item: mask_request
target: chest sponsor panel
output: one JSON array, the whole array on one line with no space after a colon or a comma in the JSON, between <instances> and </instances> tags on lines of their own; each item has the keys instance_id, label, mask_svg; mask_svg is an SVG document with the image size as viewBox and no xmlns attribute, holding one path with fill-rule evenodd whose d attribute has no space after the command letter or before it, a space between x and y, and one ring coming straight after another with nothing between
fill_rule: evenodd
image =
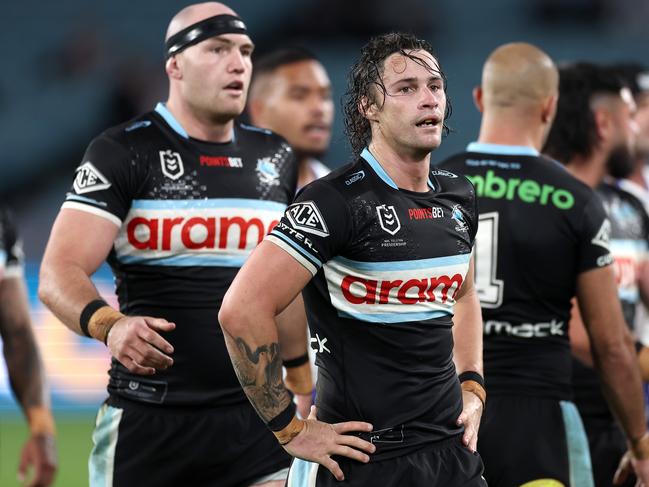
<instances>
[{"instance_id":1,"label":"chest sponsor panel","mask_svg":"<svg viewBox=\"0 0 649 487\"><path fill-rule=\"evenodd\" d=\"M328 290L332 304L340 316L376 323L396 323L431 319L452 315L456 297L468 270L470 254L406 261L374 262L355 261L342 257L336 257L323 265Z\"/></svg>"},{"instance_id":2,"label":"chest sponsor panel","mask_svg":"<svg viewBox=\"0 0 649 487\"><path fill-rule=\"evenodd\" d=\"M240 267L252 251L279 221L286 207L285 203L248 199L205 199L201 200L134 200L115 242L115 251L119 261L126 264L183 266L211 266Z\"/></svg>"},{"instance_id":3,"label":"chest sponsor panel","mask_svg":"<svg viewBox=\"0 0 649 487\"><path fill-rule=\"evenodd\" d=\"M640 240L611 238L609 246L614 259L613 263L618 287L618 292L620 299L627 301L637 301L639 298L638 280L639 276L639 267L643 261L647 258L647 242Z\"/></svg>"}]
</instances>

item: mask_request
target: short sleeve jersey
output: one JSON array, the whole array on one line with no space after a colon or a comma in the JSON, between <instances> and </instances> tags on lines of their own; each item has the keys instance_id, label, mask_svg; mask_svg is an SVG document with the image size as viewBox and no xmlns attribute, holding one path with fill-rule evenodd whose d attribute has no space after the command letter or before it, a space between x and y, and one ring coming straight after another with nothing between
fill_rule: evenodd
<instances>
[{"instance_id":1,"label":"short sleeve jersey","mask_svg":"<svg viewBox=\"0 0 649 487\"><path fill-rule=\"evenodd\" d=\"M461 411L461 392L452 359L452 315L457 294L466 277L477 223L473 188L465 178L446 172L430 171L429 191L420 193L400 189L366 148L358 160L306 186L267 239L284 249L314 276L303 292L318 367L317 402L319 417L328 422L359 420L372 422L377 433L373 440L379 449L372 459L377 460L459 433L456 421Z\"/></svg>"},{"instance_id":2,"label":"short sleeve jersey","mask_svg":"<svg viewBox=\"0 0 649 487\"><path fill-rule=\"evenodd\" d=\"M150 378L134 376L114 359L110 373L109 392L138 401L176 405L228 405L246 400L231 365L217 319L222 299L236 273L252 250L276 224L293 197L297 178L297 169L291 148L285 141L271 132L235 123L232 142L220 144L191 139L162 103L156 109L128 123L109 129L90 143L63 206L97 215L114 223L119 228L108 261L115 275L117 294L122 312L131 315L162 317L176 324L176 330L165 335L174 347L174 365Z\"/></svg>"},{"instance_id":3,"label":"short sleeve jersey","mask_svg":"<svg viewBox=\"0 0 649 487\"><path fill-rule=\"evenodd\" d=\"M12 215L10 211L7 207L0 205L0 282L5 278L18 277L22 276L24 267L22 246L18 238L16 229Z\"/></svg>"},{"instance_id":4,"label":"short sleeve jersey","mask_svg":"<svg viewBox=\"0 0 649 487\"><path fill-rule=\"evenodd\" d=\"M649 234L649 219L641 201L628 192L620 188L616 182L608 181L601 184L596 191L602 202L611 222L610 244L611 252L614 258L614 264L618 287L618 293L627 325L632 330L635 322L636 306L640 301L638 282L639 276L639 266L646 260ZM593 418L605 419L613 423L614 419L601 390L601 384L594 370L575 359L573 363L573 379L576 403L582 416L586 419Z\"/></svg>"},{"instance_id":5,"label":"short sleeve jersey","mask_svg":"<svg viewBox=\"0 0 649 487\"><path fill-rule=\"evenodd\" d=\"M484 354L485 378L489 394L540 396L561 399L571 399L571 357L568 332L571 302L576 292L576 279L580 273L610 264L613 260L609 250L610 223L595 192L572 176L558 162L541 156L533 149L525 147L472 143L465 152L447 159L441 167L467 176L474 185L478 199L480 228L476 240L476 285L481 302L484 325Z\"/></svg>"}]
</instances>

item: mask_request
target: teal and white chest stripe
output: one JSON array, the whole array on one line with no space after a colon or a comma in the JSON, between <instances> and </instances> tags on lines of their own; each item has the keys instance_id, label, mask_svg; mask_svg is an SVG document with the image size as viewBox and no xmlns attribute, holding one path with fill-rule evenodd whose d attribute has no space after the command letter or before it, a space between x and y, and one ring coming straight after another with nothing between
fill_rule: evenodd
<instances>
[{"instance_id":1,"label":"teal and white chest stripe","mask_svg":"<svg viewBox=\"0 0 649 487\"><path fill-rule=\"evenodd\" d=\"M338 256L324 264L324 272L331 302L341 316L376 323L394 323L429 320L453 314L455 299L467 273L471 254L462 254L404 261L372 262L357 261Z\"/></svg>"},{"instance_id":2,"label":"teal and white chest stripe","mask_svg":"<svg viewBox=\"0 0 649 487\"><path fill-rule=\"evenodd\" d=\"M287 205L276 201L239 198L217 198L197 200L134 200L122 225L114 246L118 261L127 264L167 266L209 266L240 267L256 246L280 219Z\"/></svg>"}]
</instances>

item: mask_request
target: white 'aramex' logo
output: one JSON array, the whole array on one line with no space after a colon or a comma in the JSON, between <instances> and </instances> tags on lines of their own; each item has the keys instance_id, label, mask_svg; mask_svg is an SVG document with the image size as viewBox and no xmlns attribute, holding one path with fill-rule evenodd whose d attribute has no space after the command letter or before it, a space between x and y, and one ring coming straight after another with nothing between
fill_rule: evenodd
<instances>
[{"instance_id":1,"label":"white 'aramex' logo","mask_svg":"<svg viewBox=\"0 0 649 487\"><path fill-rule=\"evenodd\" d=\"M103 174L89 161L84 163L77 169L77 173L73 184L73 188L76 193L80 194L107 189L112 185Z\"/></svg>"}]
</instances>

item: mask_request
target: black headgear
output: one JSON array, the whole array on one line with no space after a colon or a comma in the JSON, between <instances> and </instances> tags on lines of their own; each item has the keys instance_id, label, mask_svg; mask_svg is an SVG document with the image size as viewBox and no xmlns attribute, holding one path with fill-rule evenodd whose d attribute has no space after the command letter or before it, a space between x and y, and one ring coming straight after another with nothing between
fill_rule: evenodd
<instances>
[{"instance_id":1,"label":"black headgear","mask_svg":"<svg viewBox=\"0 0 649 487\"><path fill-rule=\"evenodd\" d=\"M165 43L165 57L168 58L182 51L187 48L204 40L218 35L231 33L238 34L247 34L247 30L245 24L239 17L226 14L222 14L205 19L189 26L170 37Z\"/></svg>"}]
</instances>

